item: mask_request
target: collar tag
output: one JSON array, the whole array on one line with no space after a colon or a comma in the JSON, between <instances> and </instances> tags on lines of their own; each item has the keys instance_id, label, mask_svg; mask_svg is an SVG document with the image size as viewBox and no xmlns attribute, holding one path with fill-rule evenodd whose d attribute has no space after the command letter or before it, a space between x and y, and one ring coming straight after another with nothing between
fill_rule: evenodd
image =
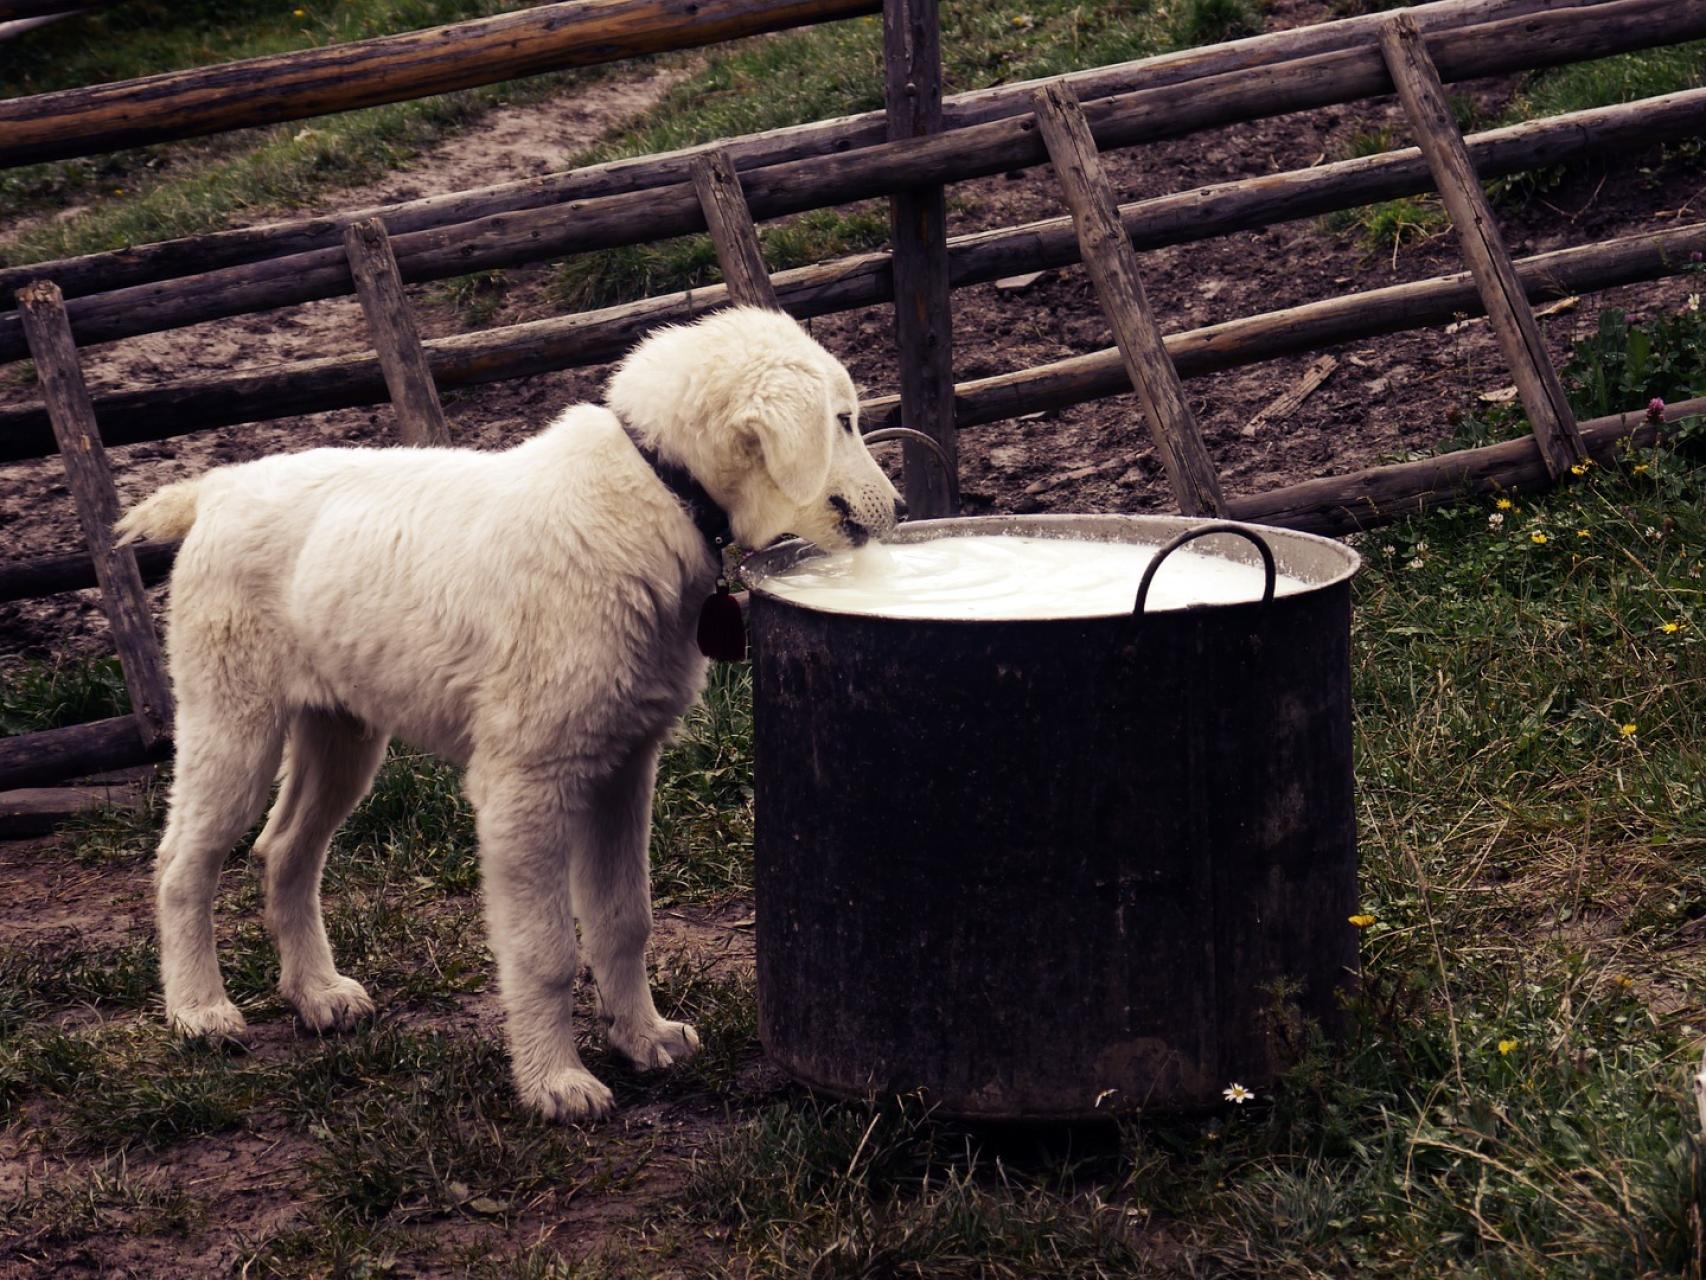
<instances>
[{"instance_id":1,"label":"collar tag","mask_svg":"<svg viewBox=\"0 0 1706 1280\"><path fill-rule=\"evenodd\" d=\"M748 653L744 622L739 605L731 593L728 579L720 575L717 581L716 591L703 602L697 625L697 642L701 652L707 657L717 661L734 662L744 661Z\"/></svg>"}]
</instances>

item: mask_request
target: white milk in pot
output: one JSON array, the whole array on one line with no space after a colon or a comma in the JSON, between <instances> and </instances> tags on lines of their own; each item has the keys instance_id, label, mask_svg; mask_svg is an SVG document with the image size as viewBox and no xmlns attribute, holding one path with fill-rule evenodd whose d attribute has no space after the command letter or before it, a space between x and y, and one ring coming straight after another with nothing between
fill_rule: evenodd
<instances>
[{"instance_id":1,"label":"white milk in pot","mask_svg":"<svg viewBox=\"0 0 1706 1280\"><path fill-rule=\"evenodd\" d=\"M1016 620L1106 616L1132 612L1139 583L1157 548L1141 543L1000 535L971 535L893 544L873 543L857 550L811 557L764 581L765 588L777 596L820 610L904 618L950 620ZM1260 563L1245 564L1187 546L1170 553L1153 580L1146 606L1148 612L1260 600L1265 574ZM1304 581L1280 572L1274 594L1283 595L1306 589Z\"/></svg>"}]
</instances>

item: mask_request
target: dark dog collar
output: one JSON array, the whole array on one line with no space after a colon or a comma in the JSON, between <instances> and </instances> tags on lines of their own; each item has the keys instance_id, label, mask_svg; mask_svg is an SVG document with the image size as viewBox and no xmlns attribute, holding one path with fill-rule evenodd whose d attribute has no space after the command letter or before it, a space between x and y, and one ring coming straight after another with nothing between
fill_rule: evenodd
<instances>
[{"instance_id":1,"label":"dark dog collar","mask_svg":"<svg viewBox=\"0 0 1706 1280\"><path fill-rule=\"evenodd\" d=\"M696 629L697 646L706 657L729 662L745 660L747 651L743 615L724 570L723 548L732 540L729 516L685 467L664 460L625 423L622 428L643 459L690 515L716 565L717 574L714 592L702 603Z\"/></svg>"},{"instance_id":2,"label":"dark dog collar","mask_svg":"<svg viewBox=\"0 0 1706 1280\"><path fill-rule=\"evenodd\" d=\"M679 464L662 459L657 452L644 442L635 430L624 423L622 428L635 448L665 486L683 505L720 567L722 562L722 549L732 540L732 531L728 515L688 470Z\"/></svg>"}]
</instances>

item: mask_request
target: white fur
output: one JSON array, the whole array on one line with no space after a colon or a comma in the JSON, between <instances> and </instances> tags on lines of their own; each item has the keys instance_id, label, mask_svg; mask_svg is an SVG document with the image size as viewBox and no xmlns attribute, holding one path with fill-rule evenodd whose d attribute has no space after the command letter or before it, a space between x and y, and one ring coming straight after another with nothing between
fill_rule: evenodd
<instances>
[{"instance_id":1,"label":"white fur","mask_svg":"<svg viewBox=\"0 0 1706 1280\"><path fill-rule=\"evenodd\" d=\"M218 974L211 916L222 858L263 809L275 772L282 783L256 850L265 862L266 921L281 953L280 990L311 1029L344 1029L374 1008L361 984L337 973L322 923L318 886L330 837L366 792L392 735L461 763L477 818L490 944L497 960L516 1086L527 1105L555 1120L606 1114L612 1095L580 1063L571 1024L579 923L611 1043L643 1068L666 1067L698 1048L693 1028L660 1018L647 985L644 953L651 926L646 846L659 745L703 685L705 665L693 637L718 566L686 512L635 450L608 408L571 407L538 436L501 454L449 449L325 449L231 466L161 490L118 523L123 538L186 536L173 574L168 646L177 698L177 772L157 866L157 906L167 1018L186 1034L230 1038L245 1027ZM729 513L736 541L757 547L788 531L836 548L892 528L896 495L857 435L855 390L844 368L786 316L738 308L648 338L611 379L607 402L664 457L685 465Z\"/></svg>"}]
</instances>

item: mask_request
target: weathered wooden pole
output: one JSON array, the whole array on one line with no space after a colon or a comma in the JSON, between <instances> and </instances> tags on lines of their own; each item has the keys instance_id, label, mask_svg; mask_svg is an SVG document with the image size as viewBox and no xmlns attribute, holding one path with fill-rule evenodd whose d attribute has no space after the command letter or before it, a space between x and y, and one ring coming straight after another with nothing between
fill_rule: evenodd
<instances>
[{"instance_id":1,"label":"weathered wooden pole","mask_svg":"<svg viewBox=\"0 0 1706 1280\"><path fill-rule=\"evenodd\" d=\"M1512 376L1548 469L1557 478L1586 455L1566 394L1552 363L1455 119L1438 73L1412 18L1400 11L1381 29L1380 46L1419 146L1427 160Z\"/></svg>"},{"instance_id":2,"label":"weathered wooden pole","mask_svg":"<svg viewBox=\"0 0 1706 1280\"><path fill-rule=\"evenodd\" d=\"M401 440L409 446L445 446L451 441L432 376L383 222L376 217L358 221L345 229L344 241L350 269L398 421Z\"/></svg>"},{"instance_id":3,"label":"weathered wooden pole","mask_svg":"<svg viewBox=\"0 0 1706 1280\"><path fill-rule=\"evenodd\" d=\"M1036 94L1037 119L1076 228L1083 261L1114 334L1127 373L1137 393L1179 510L1186 515L1224 515L1225 507L1216 472L1145 293L1136 254L1118 216L1117 203L1081 107L1070 86L1056 80Z\"/></svg>"},{"instance_id":4,"label":"weathered wooden pole","mask_svg":"<svg viewBox=\"0 0 1706 1280\"><path fill-rule=\"evenodd\" d=\"M45 401L65 465L68 482L90 552L143 746L152 747L171 736L173 712L171 691L135 556L129 548L116 546L113 526L120 513L120 505L58 288L44 279L19 291L19 305Z\"/></svg>"},{"instance_id":5,"label":"weathered wooden pole","mask_svg":"<svg viewBox=\"0 0 1706 1280\"><path fill-rule=\"evenodd\" d=\"M718 256L730 300L738 304L782 310L762 255L760 241L737 174L728 153L719 147L695 159L691 176Z\"/></svg>"},{"instance_id":6,"label":"weathered wooden pole","mask_svg":"<svg viewBox=\"0 0 1706 1280\"><path fill-rule=\"evenodd\" d=\"M959 507L958 457L953 398L952 331L944 188L937 183L897 192L890 199L895 328L899 365L903 425L922 432L938 442L952 465L946 472L926 448L911 442L903 444L904 497L915 518L957 514ZM913 139L939 133L943 119L938 0L884 0L885 99L889 140Z\"/></svg>"}]
</instances>

